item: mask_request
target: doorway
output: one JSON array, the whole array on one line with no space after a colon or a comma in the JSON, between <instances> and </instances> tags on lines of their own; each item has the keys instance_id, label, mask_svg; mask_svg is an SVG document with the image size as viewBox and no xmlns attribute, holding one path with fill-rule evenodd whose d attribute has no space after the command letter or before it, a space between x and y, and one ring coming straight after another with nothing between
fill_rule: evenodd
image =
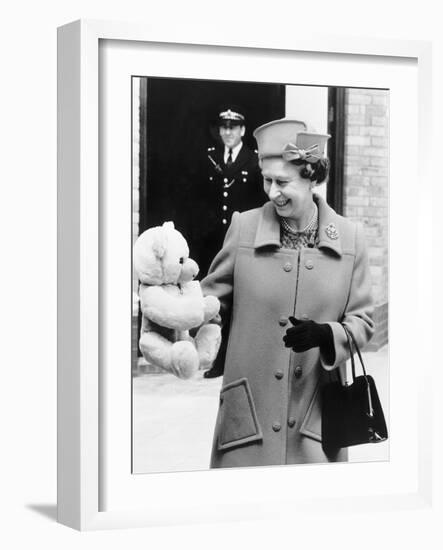
<instances>
[{"instance_id":1,"label":"doorway","mask_svg":"<svg viewBox=\"0 0 443 550\"><path fill-rule=\"evenodd\" d=\"M251 131L262 124L285 115L285 86L278 84L145 77L140 79L140 175L139 232L172 219L178 229L186 236L190 212L184 212L183 206L195 190L195 178L205 178L207 169L207 148L215 144L218 138L214 120L221 105L228 103L239 105L243 110L246 120L246 133L244 139L247 146L254 150L256 144Z\"/></svg>"}]
</instances>

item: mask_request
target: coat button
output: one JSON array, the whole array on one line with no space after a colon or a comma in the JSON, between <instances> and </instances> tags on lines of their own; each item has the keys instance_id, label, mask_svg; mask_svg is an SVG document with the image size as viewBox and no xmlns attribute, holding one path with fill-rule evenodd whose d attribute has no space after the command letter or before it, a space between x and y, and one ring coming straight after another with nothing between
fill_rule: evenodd
<instances>
[{"instance_id":1,"label":"coat button","mask_svg":"<svg viewBox=\"0 0 443 550\"><path fill-rule=\"evenodd\" d=\"M289 272L291 271L293 267L291 263L290 262L286 262L288 263L285 263L283 267L284 271Z\"/></svg>"},{"instance_id":2,"label":"coat button","mask_svg":"<svg viewBox=\"0 0 443 550\"><path fill-rule=\"evenodd\" d=\"M226 192L223 192L223 196L226 197L228 196L228 192L224 191Z\"/></svg>"},{"instance_id":3,"label":"coat button","mask_svg":"<svg viewBox=\"0 0 443 550\"><path fill-rule=\"evenodd\" d=\"M225 212L227 210L227 206L225 205L224 204L222 208Z\"/></svg>"},{"instance_id":4,"label":"coat button","mask_svg":"<svg viewBox=\"0 0 443 550\"><path fill-rule=\"evenodd\" d=\"M287 325L288 321L288 318L284 316L281 316L279 320L279 325L283 327Z\"/></svg>"},{"instance_id":5,"label":"coat button","mask_svg":"<svg viewBox=\"0 0 443 550\"><path fill-rule=\"evenodd\" d=\"M224 180L224 183L228 183L228 178L224 178L223 182Z\"/></svg>"},{"instance_id":6,"label":"coat button","mask_svg":"<svg viewBox=\"0 0 443 550\"><path fill-rule=\"evenodd\" d=\"M275 373L275 378L279 380L281 380L283 378L284 374L282 370L277 370Z\"/></svg>"},{"instance_id":7,"label":"coat button","mask_svg":"<svg viewBox=\"0 0 443 550\"><path fill-rule=\"evenodd\" d=\"M272 429L276 432L280 431L281 429L281 424L278 422L274 422L272 426Z\"/></svg>"},{"instance_id":8,"label":"coat button","mask_svg":"<svg viewBox=\"0 0 443 550\"><path fill-rule=\"evenodd\" d=\"M296 422L295 418L291 417L288 420L288 426L291 428L295 426Z\"/></svg>"},{"instance_id":9,"label":"coat button","mask_svg":"<svg viewBox=\"0 0 443 550\"><path fill-rule=\"evenodd\" d=\"M300 366L296 366L294 370L294 375L296 379L297 379L301 378L302 374L302 367Z\"/></svg>"},{"instance_id":10,"label":"coat button","mask_svg":"<svg viewBox=\"0 0 443 550\"><path fill-rule=\"evenodd\" d=\"M227 224L227 220L226 219L222 219L222 222L224 225Z\"/></svg>"},{"instance_id":11,"label":"coat button","mask_svg":"<svg viewBox=\"0 0 443 550\"><path fill-rule=\"evenodd\" d=\"M312 260L307 260L305 264L305 267L309 270L313 269L314 265Z\"/></svg>"}]
</instances>

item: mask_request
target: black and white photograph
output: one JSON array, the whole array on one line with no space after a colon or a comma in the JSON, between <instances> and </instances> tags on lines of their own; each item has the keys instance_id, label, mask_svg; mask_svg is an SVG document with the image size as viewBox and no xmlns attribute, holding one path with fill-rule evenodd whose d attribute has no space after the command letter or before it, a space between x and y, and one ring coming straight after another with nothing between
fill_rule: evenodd
<instances>
[{"instance_id":1,"label":"black and white photograph","mask_svg":"<svg viewBox=\"0 0 443 550\"><path fill-rule=\"evenodd\" d=\"M132 474L142 474L245 467L389 461L389 280L389 167L390 89L176 78L139 75L132 77L132 342L131 359L132 393Z\"/></svg>"},{"instance_id":2,"label":"black and white photograph","mask_svg":"<svg viewBox=\"0 0 443 550\"><path fill-rule=\"evenodd\" d=\"M2 4L2 200L2 324L0 353L2 370L1 549L56 549L251 550L306 548L314 550L440 550L443 546L443 398L443 372L440 355L443 270L440 221L443 190L439 168L443 131L443 38L439 3L429 0L407 5L381 0L359 3L349 0L306 2L278 0L268 4L231 0L216 5L202 0L156 2L91 0L58 2L24 0Z\"/></svg>"}]
</instances>

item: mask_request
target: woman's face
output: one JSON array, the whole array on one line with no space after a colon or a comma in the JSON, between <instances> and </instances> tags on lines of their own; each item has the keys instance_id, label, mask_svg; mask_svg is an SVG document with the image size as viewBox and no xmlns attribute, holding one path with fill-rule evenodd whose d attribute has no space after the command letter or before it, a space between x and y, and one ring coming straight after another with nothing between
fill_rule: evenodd
<instances>
[{"instance_id":1,"label":"woman's face","mask_svg":"<svg viewBox=\"0 0 443 550\"><path fill-rule=\"evenodd\" d=\"M264 181L264 190L274 205L279 216L296 220L300 220L312 211L312 195L311 182L307 179L300 177L300 167L294 165L277 156L272 158L266 158L262 160L261 169Z\"/></svg>"}]
</instances>

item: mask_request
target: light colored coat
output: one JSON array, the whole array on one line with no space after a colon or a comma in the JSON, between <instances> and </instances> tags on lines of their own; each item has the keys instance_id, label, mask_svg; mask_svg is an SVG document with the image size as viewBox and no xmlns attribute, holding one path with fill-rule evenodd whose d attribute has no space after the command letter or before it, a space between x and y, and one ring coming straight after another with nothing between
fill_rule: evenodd
<instances>
[{"instance_id":1,"label":"light colored coat","mask_svg":"<svg viewBox=\"0 0 443 550\"><path fill-rule=\"evenodd\" d=\"M321 387L330 377L330 370L342 365L349 355L344 330L340 323L344 322L352 331L359 345L363 347L373 335L371 287L367 256L362 229L339 215L320 198L315 197L319 210L319 248L305 248L300 251L280 248L280 224L272 203L267 203L261 208L234 214L222 249L215 258L207 276L202 282L203 293L217 296L221 302L222 318L227 319L231 313L231 324L219 410L215 428L211 467L230 467L322 462L347 460L347 450L325 454L321 445ZM291 314L300 319L311 319L320 323L329 323L333 331L336 361L331 365L326 364L317 347L300 354L284 347L282 338L290 324L287 319Z\"/></svg>"}]
</instances>

